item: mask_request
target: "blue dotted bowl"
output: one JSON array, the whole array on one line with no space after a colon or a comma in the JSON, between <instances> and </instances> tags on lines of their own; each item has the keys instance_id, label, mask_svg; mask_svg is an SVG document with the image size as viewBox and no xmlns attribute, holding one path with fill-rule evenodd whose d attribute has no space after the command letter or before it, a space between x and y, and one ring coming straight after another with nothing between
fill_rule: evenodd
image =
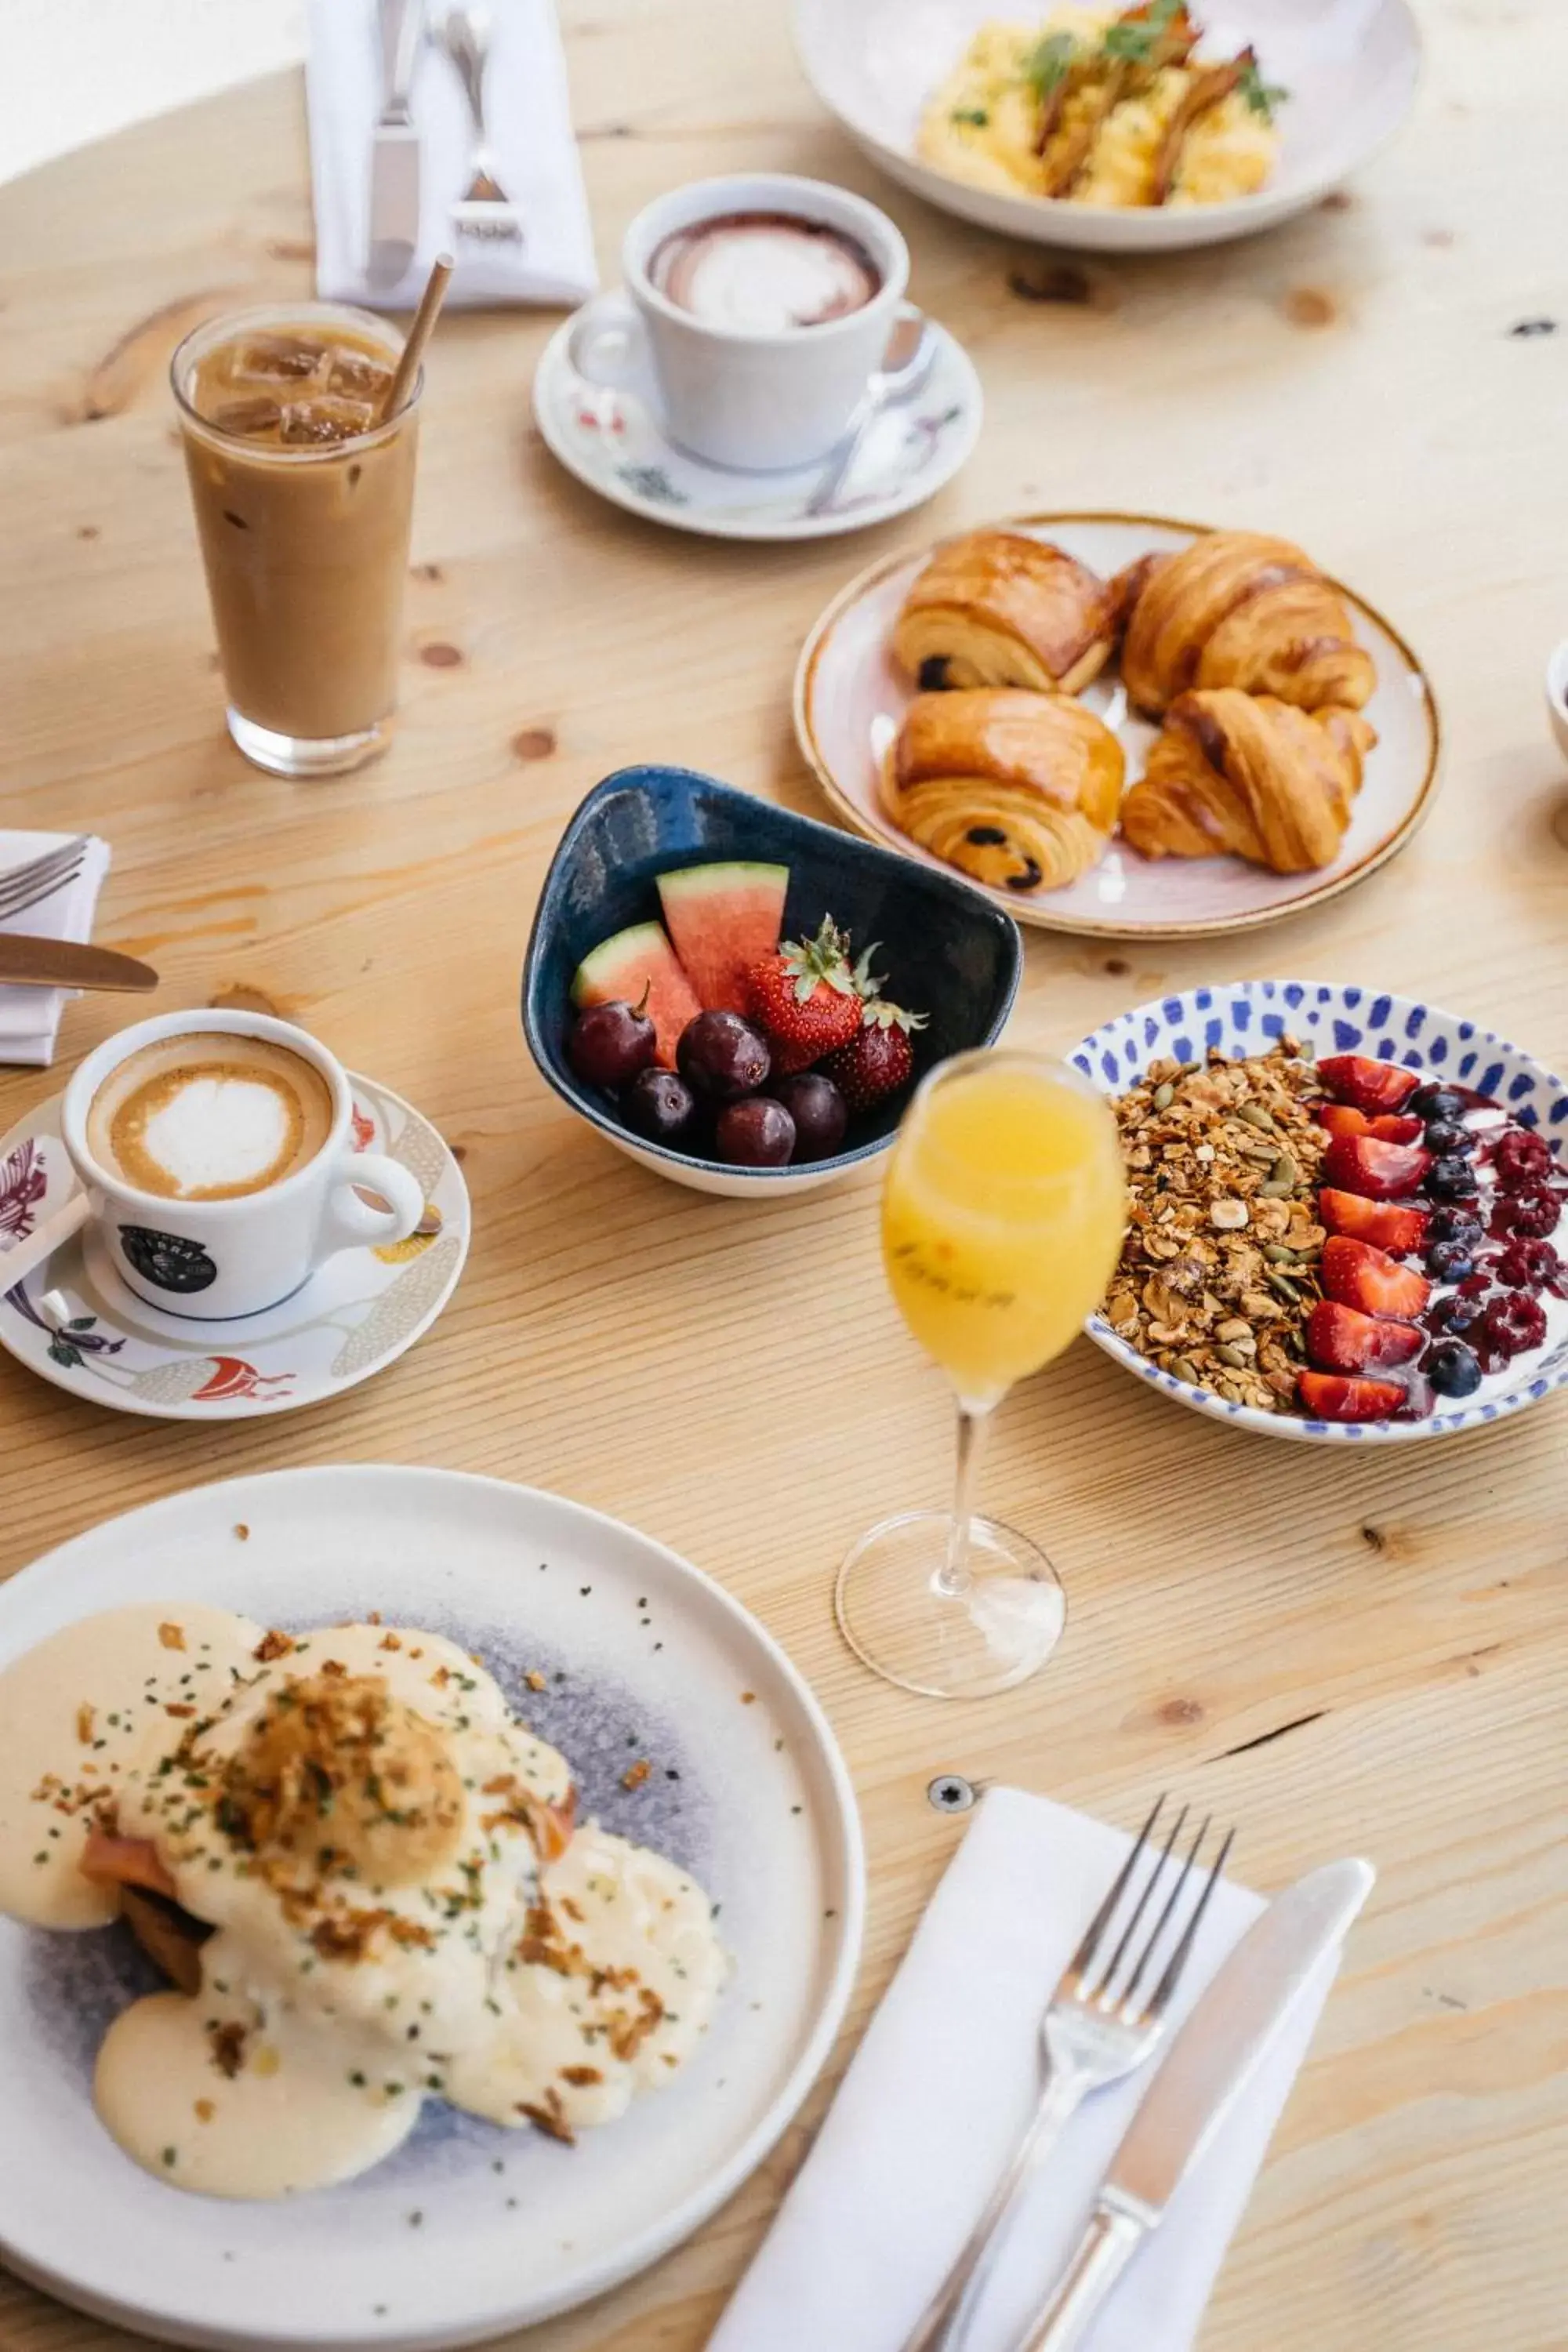
<instances>
[{"instance_id":1,"label":"blue dotted bowl","mask_svg":"<svg viewBox=\"0 0 1568 2352\"><path fill-rule=\"evenodd\" d=\"M1568 1087L1521 1050L1467 1020L1415 1001L1353 985L1266 980L1197 989L1147 1003L1116 1018L1082 1042L1069 1059L1105 1093L1120 1096L1158 1059L1199 1060L1213 1047L1231 1057L1260 1053L1286 1033L1314 1047L1320 1056L1352 1052L1449 1079L1499 1098L1522 1124L1553 1137L1568 1134ZM1095 1314L1085 1327L1098 1346L1156 1389L1195 1411L1268 1435L1307 1442L1364 1444L1415 1441L1473 1429L1500 1421L1568 1382L1568 1332L1540 1357L1526 1360L1517 1385L1413 1423L1330 1423L1235 1403L1163 1371L1119 1338L1102 1315Z\"/></svg>"}]
</instances>

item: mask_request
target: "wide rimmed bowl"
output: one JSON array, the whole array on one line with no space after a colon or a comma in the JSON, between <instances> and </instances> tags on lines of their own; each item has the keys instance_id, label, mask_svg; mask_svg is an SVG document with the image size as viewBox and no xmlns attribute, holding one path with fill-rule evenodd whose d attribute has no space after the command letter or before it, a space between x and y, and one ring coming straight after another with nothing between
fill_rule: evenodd
<instances>
[{"instance_id":1,"label":"wide rimmed bowl","mask_svg":"<svg viewBox=\"0 0 1568 2352\"><path fill-rule=\"evenodd\" d=\"M1286 980L1260 980L1204 987L1149 1003L1121 1015L1083 1040L1068 1058L1106 1094L1120 1097L1160 1058L1193 1062L1215 1048L1232 1058L1267 1051L1281 1035L1292 1035L1321 1055L1353 1054L1392 1062L1499 1097L1520 1122L1557 1139L1568 1136L1568 1086L1522 1050L1473 1022L1415 1000L1361 985ZM1215 1419L1273 1437L1319 1444L1399 1444L1482 1428L1510 1417L1568 1382L1568 1318L1563 1318L1542 1349L1518 1359L1469 1400L1417 1421L1331 1423L1246 1406L1180 1380L1137 1353L1099 1312L1085 1326L1090 1338L1118 1362L1173 1401Z\"/></svg>"},{"instance_id":2,"label":"wide rimmed bowl","mask_svg":"<svg viewBox=\"0 0 1568 2352\"><path fill-rule=\"evenodd\" d=\"M1291 92L1279 110L1280 154L1270 181L1253 195L1175 208L1093 205L977 187L941 171L916 152L921 110L984 24L1001 18L1049 16L1048 0L1026 12L1000 7L995 0L795 0L794 24L798 58L819 99L866 152L890 175L942 210L1014 237L1059 247L1151 255L1219 243L1267 229L1311 206L1363 165L1398 129L1414 101L1420 68L1422 36L1408 0L1221 0L1194 11L1209 34L1204 51L1218 58L1255 41L1266 79Z\"/></svg>"}]
</instances>

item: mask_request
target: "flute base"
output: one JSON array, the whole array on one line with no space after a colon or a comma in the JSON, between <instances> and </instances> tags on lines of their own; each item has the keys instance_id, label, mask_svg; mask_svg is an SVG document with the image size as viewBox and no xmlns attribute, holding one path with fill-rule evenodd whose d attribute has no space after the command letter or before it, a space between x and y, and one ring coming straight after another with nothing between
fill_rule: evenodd
<instances>
[{"instance_id":1,"label":"flute base","mask_svg":"<svg viewBox=\"0 0 1568 2352\"><path fill-rule=\"evenodd\" d=\"M977 1517L972 1521L966 1580L963 1590L950 1594L941 1583L951 1521L944 1512L910 1512L884 1520L858 1541L840 1568L834 1600L839 1626L853 1651L881 1677L917 1694L945 1698L980 1697L1013 1688L1039 1670L1054 1651L1065 1623L1067 1601L1050 1560L1029 1538L1003 1523Z\"/></svg>"}]
</instances>

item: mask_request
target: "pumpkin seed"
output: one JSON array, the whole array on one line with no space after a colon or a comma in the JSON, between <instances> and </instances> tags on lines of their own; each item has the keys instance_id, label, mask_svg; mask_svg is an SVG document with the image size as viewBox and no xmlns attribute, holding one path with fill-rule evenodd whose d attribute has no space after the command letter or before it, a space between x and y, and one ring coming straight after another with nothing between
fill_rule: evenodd
<instances>
[{"instance_id":1,"label":"pumpkin seed","mask_svg":"<svg viewBox=\"0 0 1568 2352\"><path fill-rule=\"evenodd\" d=\"M1280 1197L1294 1191L1300 1180L1296 1162L1289 1154L1281 1153L1274 1161L1268 1179L1258 1188L1262 1197Z\"/></svg>"},{"instance_id":2,"label":"pumpkin seed","mask_svg":"<svg viewBox=\"0 0 1568 2352\"><path fill-rule=\"evenodd\" d=\"M1281 1266L1294 1264L1296 1252L1282 1244L1272 1243L1264 1245L1263 1256L1273 1265Z\"/></svg>"},{"instance_id":3,"label":"pumpkin seed","mask_svg":"<svg viewBox=\"0 0 1568 2352\"><path fill-rule=\"evenodd\" d=\"M1157 1087L1152 1097L1152 1108L1157 1112L1161 1112L1168 1108L1174 1097L1174 1084L1170 1081L1165 1081Z\"/></svg>"},{"instance_id":4,"label":"pumpkin seed","mask_svg":"<svg viewBox=\"0 0 1568 2352\"><path fill-rule=\"evenodd\" d=\"M1172 1360L1169 1369L1173 1375L1190 1385L1196 1386L1201 1385L1199 1371L1190 1359L1184 1356L1180 1356Z\"/></svg>"},{"instance_id":5,"label":"pumpkin seed","mask_svg":"<svg viewBox=\"0 0 1568 2352\"><path fill-rule=\"evenodd\" d=\"M1294 1304L1301 1303L1302 1293L1292 1280L1278 1270L1270 1267L1266 1276L1267 1282L1278 1294Z\"/></svg>"},{"instance_id":6,"label":"pumpkin seed","mask_svg":"<svg viewBox=\"0 0 1568 2352\"><path fill-rule=\"evenodd\" d=\"M1254 1127L1272 1133L1278 1132L1277 1124L1270 1113L1262 1105L1247 1102L1241 1106L1237 1114L1239 1119Z\"/></svg>"},{"instance_id":7,"label":"pumpkin seed","mask_svg":"<svg viewBox=\"0 0 1568 2352\"><path fill-rule=\"evenodd\" d=\"M1213 1350L1218 1360L1232 1369L1239 1370L1250 1369L1249 1360L1238 1347L1228 1344L1219 1344Z\"/></svg>"}]
</instances>

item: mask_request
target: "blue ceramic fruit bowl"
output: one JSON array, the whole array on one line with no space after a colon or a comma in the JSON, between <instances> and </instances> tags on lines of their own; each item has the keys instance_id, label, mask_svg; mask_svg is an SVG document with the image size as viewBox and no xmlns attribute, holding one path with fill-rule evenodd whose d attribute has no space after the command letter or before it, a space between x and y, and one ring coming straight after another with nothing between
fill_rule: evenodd
<instances>
[{"instance_id":1,"label":"blue ceramic fruit bowl","mask_svg":"<svg viewBox=\"0 0 1568 2352\"><path fill-rule=\"evenodd\" d=\"M581 1083L566 1060L565 1043L574 1015L569 989L579 963L612 935L660 914L655 877L676 868L723 861L771 861L790 868L784 936L812 934L829 913L850 934L856 954L875 941L889 996L930 1020L912 1038L916 1076L955 1053L994 1043L1005 1024L1018 988L1022 958L1019 932L1011 919L965 885L890 852L686 769L651 765L621 770L595 787L570 820L545 879L526 957L522 987L522 1022L530 1049L545 1078L566 1103L619 1149L647 1168L696 1190L735 1197L800 1192L823 1186L889 1148L910 1089L851 1121L844 1150L826 1160L773 1169L741 1168L645 1139L620 1123L613 1099Z\"/></svg>"},{"instance_id":2,"label":"blue ceramic fruit bowl","mask_svg":"<svg viewBox=\"0 0 1568 2352\"><path fill-rule=\"evenodd\" d=\"M1194 1063L1215 1049L1232 1059L1267 1053L1282 1035L1292 1036L1318 1059L1347 1054L1417 1071L1426 1079L1473 1090L1498 1101L1521 1126L1538 1131L1552 1146L1560 1175L1568 1173L1568 1086L1523 1052L1468 1019L1372 988L1332 983L1264 980L1201 988L1145 1004L1118 1017L1084 1040L1069 1058L1104 1092L1120 1097L1159 1059ZM1410 1442L1485 1427L1522 1410L1568 1382L1568 1307L1552 1301L1544 1344L1519 1354L1462 1403L1439 1397L1426 1417L1351 1422L1315 1420L1300 1412L1270 1412L1231 1401L1163 1369L1120 1337L1101 1312L1089 1319L1088 1334L1109 1354L1166 1396L1202 1413L1268 1435L1313 1443L1371 1444Z\"/></svg>"}]
</instances>

